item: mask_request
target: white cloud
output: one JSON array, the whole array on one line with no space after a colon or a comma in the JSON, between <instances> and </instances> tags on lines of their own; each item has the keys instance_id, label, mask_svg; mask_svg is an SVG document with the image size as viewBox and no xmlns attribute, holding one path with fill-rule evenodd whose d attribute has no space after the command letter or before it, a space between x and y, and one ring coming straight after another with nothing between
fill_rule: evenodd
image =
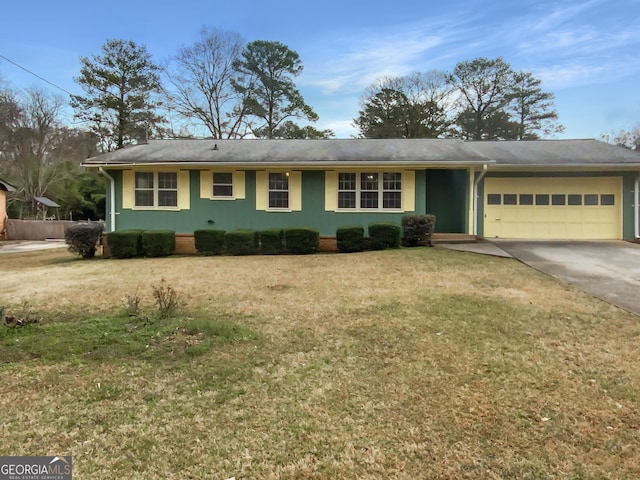
<instances>
[{"instance_id":1,"label":"white cloud","mask_svg":"<svg viewBox=\"0 0 640 480\"><path fill-rule=\"evenodd\" d=\"M457 18L454 16L434 22L426 19L375 30L364 30L337 38L324 45L322 50L313 52L313 63L307 63L304 76L299 82L321 89L323 94L342 93L359 93L376 80L386 76L401 76L412 72L437 68L437 62L443 58L450 58L457 53L466 51L478 29L470 25L471 17Z\"/></svg>"}]
</instances>

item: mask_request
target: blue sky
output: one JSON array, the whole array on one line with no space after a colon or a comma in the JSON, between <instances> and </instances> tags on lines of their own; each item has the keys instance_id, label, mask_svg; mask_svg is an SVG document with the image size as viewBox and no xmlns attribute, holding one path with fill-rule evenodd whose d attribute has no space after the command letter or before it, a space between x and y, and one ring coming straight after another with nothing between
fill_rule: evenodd
<instances>
[{"instance_id":1,"label":"blue sky","mask_svg":"<svg viewBox=\"0 0 640 480\"><path fill-rule=\"evenodd\" d=\"M459 61L502 56L516 70L528 70L543 81L543 89L555 93L557 110L566 131L556 138L595 138L640 124L640 0L534 1L504 0L434 2L430 0L393 2L351 0L315 2L281 2L183 0L176 2L138 0L102 2L67 0L63 2L14 0L3 6L0 21L0 54L73 93L82 93L73 79L80 71L79 57L97 54L107 38L123 38L145 45L158 63L197 40L202 25L238 33L247 40L278 40L299 53L305 70L295 81L305 99L321 117L315 127L333 129L339 139L357 133L351 124L358 113L360 95L370 83L386 75L400 75L432 69L451 71ZM14 88L41 87L56 93L53 87L0 58L0 78Z\"/></svg>"}]
</instances>

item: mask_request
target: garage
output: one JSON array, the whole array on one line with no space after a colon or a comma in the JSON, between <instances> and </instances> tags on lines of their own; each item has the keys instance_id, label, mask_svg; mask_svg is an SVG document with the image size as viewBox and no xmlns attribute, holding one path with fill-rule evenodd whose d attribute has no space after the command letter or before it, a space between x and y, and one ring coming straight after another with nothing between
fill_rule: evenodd
<instances>
[{"instance_id":1,"label":"garage","mask_svg":"<svg viewBox=\"0 0 640 480\"><path fill-rule=\"evenodd\" d=\"M502 177L484 179L484 237L489 238L571 239L622 239L622 177Z\"/></svg>"}]
</instances>

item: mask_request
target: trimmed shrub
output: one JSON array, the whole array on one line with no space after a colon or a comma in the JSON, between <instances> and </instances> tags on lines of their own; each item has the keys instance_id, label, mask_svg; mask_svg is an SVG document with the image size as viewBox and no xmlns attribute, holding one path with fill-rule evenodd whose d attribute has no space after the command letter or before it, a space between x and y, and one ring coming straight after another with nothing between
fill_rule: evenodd
<instances>
[{"instance_id":1,"label":"trimmed shrub","mask_svg":"<svg viewBox=\"0 0 640 480\"><path fill-rule=\"evenodd\" d=\"M79 254L82 258L94 258L96 250L103 228L102 223L85 223L83 224L77 224L68 226L65 230L65 242L68 246L68 251Z\"/></svg>"},{"instance_id":2,"label":"trimmed shrub","mask_svg":"<svg viewBox=\"0 0 640 480\"><path fill-rule=\"evenodd\" d=\"M144 230L135 230L125 230L107 233L106 240L111 256L118 258L128 258L143 256L143 251L141 239L141 235Z\"/></svg>"},{"instance_id":3,"label":"trimmed shrub","mask_svg":"<svg viewBox=\"0 0 640 480\"><path fill-rule=\"evenodd\" d=\"M403 244L410 247L418 245L425 245L432 246L432 236L435 228L436 220L436 215L426 214L424 215L405 215L402 217L403 239Z\"/></svg>"},{"instance_id":4,"label":"trimmed shrub","mask_svg":"<svg viewBox=\"0 0 640 480\"><path fill-rule=\"evenodd\" d=\"M252 230L236 230L225 233L225 242L226 252L231 255L247 255L256 254L258 251L258 236L256 231Z\"/></svg>"},{"instance_id":5,"label":"trimmed shrub","mask_svg":"<svg viewBox=\"0 0 640 480\"><path fill-rule=\"evenodd\" d=\"M364 250L365 243L364 240L364 228L361 226L344 226L338 228L336 232L337 247L339 252L359 252Z\"/></svg>"},{"instance_id":6,"label":"trimmed shrub","mask_svg":"<svg viewBox=\"0 0 640 480\"><path fill-rule=\"evenodd\" d=\"M176 244L175 237L175 231L171 230L148 230L141 233L141 241L143 254L147 257L156 257L172 255L175 251Z\"/></svg>"},{"instance_id":7,"label":"trimmed shrub","mask_svg":"<svg viewBox=\"0 0 640 480\"><path fill-rule=\"evenodd\" d=\"M202 229L194 231L194 235L195 247L198 253L205 255L220 255L224 252L225 244L225 230Z\"/></svg>"},{"instance_id":8,"label":"trimmed shrub","mask_svg":"<svg viewBox=\"0 0 640 480\"><path fill-rule=\"evenodd\" d=\"M280 254L282 250L283 229L271 229L258 232L259 239L260 245L260 251L262 254L271 255Z\"/></svg>"},{"instance_id":9,"label":"trimmed shrub","mask_svg":"<svg viewBox=\"0 0 640 480\"><path fill-rule=\"evenodd\" d=\"M391 223L371 223L368 225L369 243L369 247L374 250L381 250L387 248L398 248L400 245L400 239L401 229L399 225Z\"/></svg>"},{"instance_id":10,"label":"trimmed shrub","mask_svg":"<svg viewBox=\"0 0 640 480\"><path fill-rule=\"evenodd\" d=\"M284 238L285 248L288 253L297 254L309 254L317 252L319 249L319 231L314 229L306 228L288 228L284 230Z\"/></svg>"}]
</instances>

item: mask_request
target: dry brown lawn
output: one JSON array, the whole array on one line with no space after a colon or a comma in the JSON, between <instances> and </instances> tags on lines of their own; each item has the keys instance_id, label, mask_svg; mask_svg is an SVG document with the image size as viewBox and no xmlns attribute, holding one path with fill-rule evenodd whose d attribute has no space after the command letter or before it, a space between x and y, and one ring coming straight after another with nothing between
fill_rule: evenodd
<instances>
[{"instance_id":1,"label":"dry brown lawn","mask_svg":"<svg viewBox=\"0 0 640 480\"><path fill-rule=\"evenodd\" d=\"M193 343L177 341L162 355L107 355L73 354L58 360L34 354L0 364L0 439L3 455L73 455L75 478L82 479L341 479L640 479L640 319L511 260L442 250L422 248L353 254L327 254L308 256L204 257L83 261L61 250L0 256L0 304L18 311L27 304L44 319L32 331L64 322L127 322L121 299L137 291L150 316L153 309L152 286L165 279L184 300L178 315L224 320L256 333L246 340L219 341L197 356L180 354ZM31 340L26 333L0 343L0 358L7 358ZM95 341L108 343L112 334L107 331ZM78 341L72 332L64 341Z\"/></svg>"}]
</instances>

